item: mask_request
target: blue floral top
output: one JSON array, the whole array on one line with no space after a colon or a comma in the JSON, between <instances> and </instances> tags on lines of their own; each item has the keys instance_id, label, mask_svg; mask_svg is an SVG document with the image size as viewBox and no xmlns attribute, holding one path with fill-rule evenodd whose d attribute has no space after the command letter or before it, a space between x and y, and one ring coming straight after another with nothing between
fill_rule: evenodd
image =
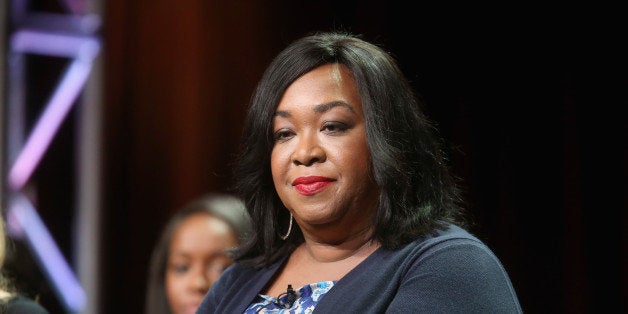
<instances>
[{"instance_id":1,"label":"blue floral top","mask_svg":"<svg viewBox=\"0 0 628 314\"><path fill-rule=\"evenodd\" d=\"M271 296L259 294L254 300L252 304L246 309L245 314L264 313L299 314L304 313L312 313L316 305L322 298L334 285L337 281L324 281L303 286L303 287L296 291L296 300L290 305L287 301L288 295L285 293L276 298Z\"/></svg>"}]
</instances>

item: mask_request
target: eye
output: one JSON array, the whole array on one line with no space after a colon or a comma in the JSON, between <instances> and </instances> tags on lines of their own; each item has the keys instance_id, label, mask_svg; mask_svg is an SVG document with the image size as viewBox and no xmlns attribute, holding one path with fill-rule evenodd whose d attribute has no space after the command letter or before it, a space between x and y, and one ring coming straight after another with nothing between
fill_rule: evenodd
<instances>
[{"instance_id":1,"label":"eye","mask_svg":"<svg viewBox=\"0 0 628 314\"><path fill-rule=\"evenodd\" d=\"M280 141L284 141L289 139L293 137L295 133L288 129L280 129L273 134L273 139L275 142Z\"/></svg>"},{"instance_id":2,"label":"eye","mask_svg":"<svg viewBox=\"0 0 628 314\"><path fill-rule=\"evenodd\" d=\"M230 263L227 261L222 261L224 262L218 261L217 262L213 262L206 266L206 268L207 272L212 273L221 273L232 263Z\"/></svg>"},{"instance_id":3,"label":"eye","mask_svg":"<svg viewBox=\"0 0 628 314\"><path fill-rule=\"evenodd\" d=\"M347 124L339 122L325 122L323 125L321 130L327 133L334 134L342 133L348 130L350 128Z\"/></svg>"},{"instance_id":4,"label":"eye","mask_svg":"<svg viewBox=\"0 0 628 314\"><path fill-rule=\"evenodd\" d=\"M176 264L171 264L170 267L171 271L177 274L182 274L186 273L189 269L190 268L189 265L180 263L174 263Z\"/></svg>"}]
</instances>

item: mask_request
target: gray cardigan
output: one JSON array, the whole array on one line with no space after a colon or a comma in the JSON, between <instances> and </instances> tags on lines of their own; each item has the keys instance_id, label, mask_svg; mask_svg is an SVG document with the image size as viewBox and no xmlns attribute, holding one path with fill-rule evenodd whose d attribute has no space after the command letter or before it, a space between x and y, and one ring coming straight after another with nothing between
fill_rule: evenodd
<instances>
[{"instance_id":1,"label":"gray cardigan","mask_svg":"<svg viewBox=\"0 0 628 314\"><path fill-rule=\"evenodd\" d=\"M523 313L516 294L506 271L497 257L486 245L463 229L452 225L447 229L416 240L398 250L391 251L380 248L336 283L334 287L322 297L315 309L315 313L493 313ZM257 295L276 273L285 260L284 258L267 268L255 269L235 264L228 268L207 294L197 312L198 314L215 313L243 313Z\"/></svg>"}]
</instances>

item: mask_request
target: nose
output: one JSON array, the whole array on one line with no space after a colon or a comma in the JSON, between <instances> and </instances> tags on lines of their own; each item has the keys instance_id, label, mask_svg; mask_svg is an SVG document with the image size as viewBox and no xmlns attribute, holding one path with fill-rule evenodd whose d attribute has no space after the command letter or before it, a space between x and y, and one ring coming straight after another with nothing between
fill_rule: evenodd
<instances>
[{"instance_id":1,"label":"nose","mask_svg":"<svg viewBox=\"0 0 628 314\"><path fill-rule=\"evenodd\" d=\"M208 291L211 287L219 278L224 270L230 263L225 264L224 262L216 261L206 265L203 272L197 276L196 283L196 289L204 293Z\"/></svg>"},{"instance_id":2,"label":"nose","mask_svg":"<svg viewBox=\"0 0 628 314\"><path fill-rule=\"evenodd\" d=\"M324 162L326 158L326 155L324 150L321 146L316 132L306 132L301 134L298 138L297 143L295 149L293 153L292 160L295 165L299 165L310 166L318 162Z\"/></svg>"},{"instance_id":3,"label":"nose","mask_svg":"<svg viewBox=\"0 0 628 314\"><path fill-rule=\"evenodd\" d=\"M203 272L199 272L194 276L193 283L193 287L195 290L204 292L208 291L213 281L212 280L209 275L208 275Z\"/></svg>"}]
</instances>

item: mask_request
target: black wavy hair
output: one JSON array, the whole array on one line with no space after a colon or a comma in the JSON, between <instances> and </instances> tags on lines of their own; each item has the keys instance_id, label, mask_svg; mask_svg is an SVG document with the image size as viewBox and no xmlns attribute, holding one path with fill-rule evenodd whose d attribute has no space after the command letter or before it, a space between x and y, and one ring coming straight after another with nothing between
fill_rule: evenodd
<instances>
[{"instance_id":1,"label":"black wavy hair","mask_svg":"<svg viewBox=\"0 0 628 314\"><path fill-rule=\"evenodd\" d=\"M310 34L293 42L277 55L265 71L254 92L249 105L239 152L233 166L234 191L244 200L253 222L253 231L236 253L235 259L242 264L257 267L267 266L288 254L305 240L298 226L285 241L279 237L288 230L289 212L282 203L274 187L270 163L271 151L274 145L272 130L275 111L285 91L291 83L306 73L322 65L336 63L346 66L356 82L364 113L367 141L371 155L373 176L380 189L378 212L374 217L374 237L386 249L395 249L450 222L463 225L460 191L456 183L456 178L450 173L447 160L443 150L443 141L434 125L421 110L421 101L398 66L394 57L382 48L346 31L330 31Z\"/></svg>"}]
</instances>

